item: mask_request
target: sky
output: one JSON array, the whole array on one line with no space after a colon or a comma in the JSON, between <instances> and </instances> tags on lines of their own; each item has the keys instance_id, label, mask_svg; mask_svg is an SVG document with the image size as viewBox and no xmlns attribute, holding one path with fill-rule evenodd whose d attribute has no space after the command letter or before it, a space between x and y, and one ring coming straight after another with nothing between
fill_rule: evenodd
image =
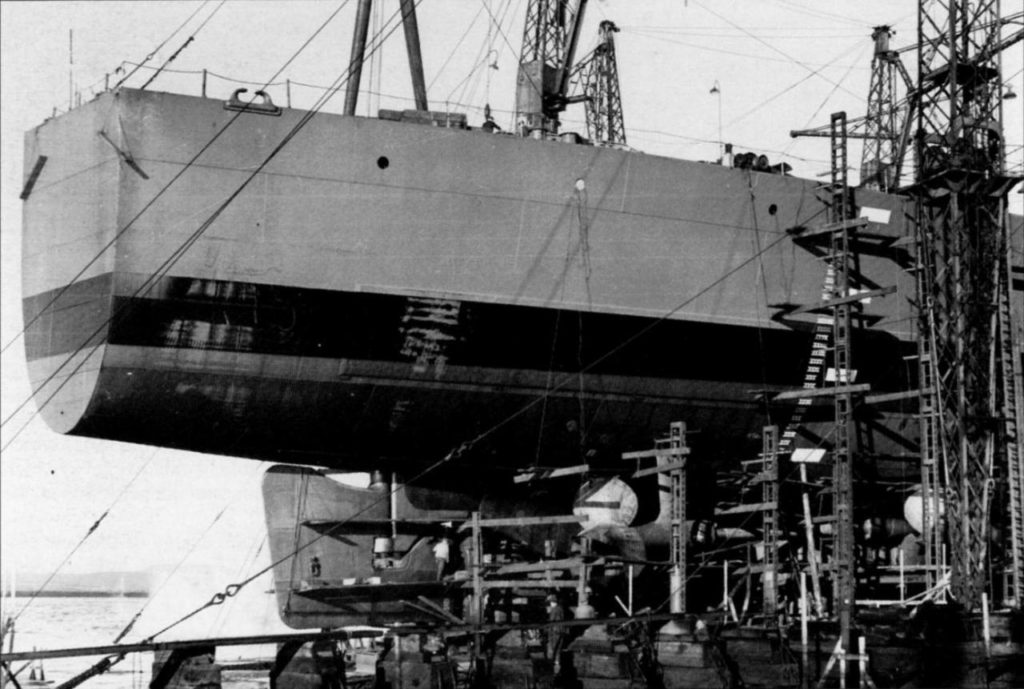
<instances>
[{"instance_id":1,"label":"sky","mask_svg":"<svg viewBox=\"0 0 1024 689\"><path fill-rule=\"evenodd\" d=\"M22 134L79 99L85 102L132 71L132 63L146 62L125 83L138 88L193 34L195 38L148 88L198 95L206 68L208 96L226 99L243 82L277 82L269 90L276 103L307 108L347 66L355 2L175 2L0 2L0 344L7 348L0 364L1 445L8 446L0 458L0 570L77 572L176 567L197 602L267 563L259 488L263 465L256 462L56 435L34 414L34 403L14 414L29 395L20 330ZM916 0L861 0L856 3L820 0L591 0L581 41L581 56L594 46L599 21L610 18L622 29L615 37L628 144L649 153L696 160L717 159L722 140L791 164L795 174L813 179L828 173L827 139L791 139L788 131L825 124L831 111L845 110L851 118L866 111L874 25L893 25L896 48L914 41ZM483 103L490 103L500 125L508 126L526 0L421 0L418 11L430 107L468 112L471 125L481 123ZM401 29L387 39L364 73L359 115L382 107L413 107ZM1021 98L1005 101L1004 119L1011 164L1021 169L1024 121ZM1004 74L1015 92L1024 97L1024 46L1019 44L1004 56ZM377 0L371 33L395 14L399 0ZM582 130L582 111L568 115L564 129ZM304 49L303 42L334 13L334 17ZM106 510L107 515L89 538L78 543ZM341 93L324 109L340 111ZM170 33L191 17L183 30L168 40ZM849 159L859 161L859 149L853 145ZM1020 213L1021 195L1012 200Z\"/></svg>"}]
</instances>

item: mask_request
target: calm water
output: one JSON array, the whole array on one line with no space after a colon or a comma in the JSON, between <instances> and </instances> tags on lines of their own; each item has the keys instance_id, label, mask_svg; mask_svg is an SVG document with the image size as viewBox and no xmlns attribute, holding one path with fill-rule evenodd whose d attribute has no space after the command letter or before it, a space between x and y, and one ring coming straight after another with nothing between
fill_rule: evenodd
<instances>
[{"instance_id":1,"label":"calm water","mask_svg":"<svg viewBox=\"0 0 1024 689\"><path fill-rule=\"evenodd\" d=\"M15 630L14 651L68 648L111 644L118 634L146 602L146 598L37 598L18 619ZM92 678L82 685L87 689L132 689L148 687L153 659L152 653L131 654L106 673ZM89 668L104 656L45 660L43 664L46 679L58 684ZM218 656L218 660L263 657L274 654L273 647L239 647L224 649L229 657ZM248 673L244 676L225 677L225 686L231 689L254 689L269 683ZM4 602L3 617L7 617L10 609L20 611L26 602L20 599L12 608ZM135 641L142 635L133 631L126 639ZM27 680L29 671L25 669L19 676L19 680ZM18 669L22 663L15 663Z\"/></svg>"}]
</instances>

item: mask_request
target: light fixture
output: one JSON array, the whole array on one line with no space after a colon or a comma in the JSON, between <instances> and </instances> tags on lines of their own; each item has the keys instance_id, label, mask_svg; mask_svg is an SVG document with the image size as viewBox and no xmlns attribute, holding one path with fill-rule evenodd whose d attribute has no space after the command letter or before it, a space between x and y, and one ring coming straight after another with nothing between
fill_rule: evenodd
<instances>
[{"instance_id":1,"label":"light fixture","mask_svg":"<svg viewBox=\"0 0 1024 689\"><path fill-rule=\"evenodd\" d=\"M713 86L709 92L709 93L713 94L717 94L720 93L720 89L719 82L716 80L713 85Z\"/></svg>"},{"instance_id":2,"label":"light fixture","mask_svg":"<svg viewBox=\"0 0 1024 689\"><path fill-rule=\"evenodd\" d=\"M1002 97L1004 101L1005 100L1012 100L1017 98L1017 94L1013 91L1012 86L1008 85Z\"/></svg>"}]
</instances>

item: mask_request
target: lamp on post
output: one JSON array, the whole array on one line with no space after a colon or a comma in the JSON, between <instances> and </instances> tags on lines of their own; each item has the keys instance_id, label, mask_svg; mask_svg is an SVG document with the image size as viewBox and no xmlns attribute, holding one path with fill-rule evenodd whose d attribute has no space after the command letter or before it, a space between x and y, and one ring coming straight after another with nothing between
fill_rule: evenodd
<instances>
[{"instance_id":1,"label":"lamp on post","mask_svg":"<svg viewBox=\"0 0 1024 689\"><path fill-rule=\"evenodd\" d=\"M713 86L708 93L717 95L718 115L718 140L720 151L719 164L724 163L724 144L722 130L722 95L720 85L718 80L715 80Z\"/></svg>"}]
</instances>

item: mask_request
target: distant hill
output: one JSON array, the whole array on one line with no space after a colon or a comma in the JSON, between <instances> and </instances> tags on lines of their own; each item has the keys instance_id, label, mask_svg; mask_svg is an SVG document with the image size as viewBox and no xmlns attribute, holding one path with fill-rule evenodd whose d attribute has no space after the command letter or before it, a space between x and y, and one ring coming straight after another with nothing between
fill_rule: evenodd
<instances>
[{"instance_id":1,"label":"distant hill","mask_svg":"<svg viewBox=\"0 0 1024 689\"><path fill-rule=\"evenodd\" d=\"M44 597L51 596L125 596L133 597L148 596L151 585L151 573L143 571L71 573L59 573L50 581L39 595ZM33 595L45 582L49 575L37 573L19 573L16 580L17 595L21 597Z\"/></svg>"}]
</instances>

